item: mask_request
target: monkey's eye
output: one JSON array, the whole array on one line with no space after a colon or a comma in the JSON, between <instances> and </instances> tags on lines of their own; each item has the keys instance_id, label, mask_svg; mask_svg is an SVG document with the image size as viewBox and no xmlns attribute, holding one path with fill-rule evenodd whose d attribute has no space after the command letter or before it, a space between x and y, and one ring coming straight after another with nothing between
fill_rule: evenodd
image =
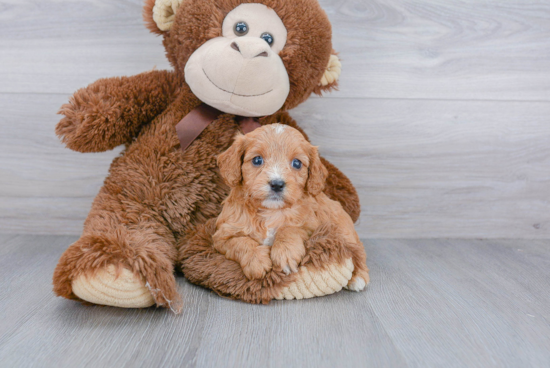
<instances>
[{"instance_id":1,"label":"monkey's eye","mask_svg":"<svg viewBox=\"0 0 550 368\"><path fill-rule=\"evenodd\" d=\"M253 165L258 167L262 165L263 163L264 162L262 157L261 156L257 156L252 159L252 163Z\"/></svg>"},{"instance_id":2,"label":"monkey's eye","mask_svg":"<svg viewBox=\"0 0 550 368\"><path fill-rule=\"evenodd\" d=\"M238 36L243 36L247 34L249 30L247 23L240 21L242 22L237 22L234 27L234 33Z\"/></svg>"},{"instance_id":3,"label":"monkey's eye","mask_svg":"<svg viewBox=\"0 0 550 368\"><path fill-rule=\"evenodd\" d=\"M292 162L293 169L294 168L298 170L302 168L302 162L298 159L294 159Z\"/></svg>"},{"instance_id":4,"label":"monkey's eye","mask_svg":"<svg viewBox=\"0 0 550 368\"><path fill-rule=\"evenodd\" d=\"M273 36L269 33L266 32L261 35L260 38L264 39L270 46L273 44L274 40Z\"/></svg>"}]
</instances>

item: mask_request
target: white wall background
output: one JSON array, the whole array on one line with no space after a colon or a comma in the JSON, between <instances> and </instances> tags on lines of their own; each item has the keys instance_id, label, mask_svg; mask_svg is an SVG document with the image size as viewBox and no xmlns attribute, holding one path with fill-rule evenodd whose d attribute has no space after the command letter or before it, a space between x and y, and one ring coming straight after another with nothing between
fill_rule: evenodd
<instances>
[{"instance_id":1,"label":"white wall background","mask_svg":"<svg viewBox=\"0 0 550 368\"><path fill-rule=\"evenodd\" d=\"M339 51L344 65L340 91L321 99L314 97L292 112L324 154L351 178L361 195L363 213L357 228L363 238L418 238L441 237L480 238L550 238L550 0L533 1L525 0L459 0L320 0L333 23L335 49ZM119 151L96 154L79 154L64 148L54 135L58 109L75 90L103 77L135 74L154 68L169 68L160 39L149 33L142 24L140 0L0 0L0 233L78 234L94 197L106 176L109 164Z\"/></svg>"}]
</instances>

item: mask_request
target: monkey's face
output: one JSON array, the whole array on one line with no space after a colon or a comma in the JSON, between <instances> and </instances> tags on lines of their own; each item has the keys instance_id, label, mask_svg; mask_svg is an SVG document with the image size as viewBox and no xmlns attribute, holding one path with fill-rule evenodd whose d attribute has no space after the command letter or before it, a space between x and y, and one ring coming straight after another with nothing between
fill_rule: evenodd
<instances>
[{"instance_id":1,"label":"monkey's face","mask_svg":"<svg viewBox=\"0 0 550 368\"><path fill-rule=\"evenodd\" d=\"M224 112L238 115L256 117L273 114L279 110L286 110L296 107L313 93L319 94L336 88L341 65L331 43L331 26L327 16L316 0L146 0L144 16L150 30L163 36L167 56L179 77L183 77L193 93L202 101Z\"/></svg>"},{"instance_id":2,"label":"monkey's face","mask_svg":"<svg viewBox=\"0 0 550 368\"><path fill-rule=\"evenodd\" d=\"M261 116L273 114L281 108L287 99L290 89L289 77L279 53L284 48L287 38L287 31L281 20L274 10L262 4L241 4L230 12L224 19L222 27L222 36L211 39L197 49L190 57L185 67L185 79L193 92L200 100L224 112L245 116Z\"/></svg>"}]
</instances>

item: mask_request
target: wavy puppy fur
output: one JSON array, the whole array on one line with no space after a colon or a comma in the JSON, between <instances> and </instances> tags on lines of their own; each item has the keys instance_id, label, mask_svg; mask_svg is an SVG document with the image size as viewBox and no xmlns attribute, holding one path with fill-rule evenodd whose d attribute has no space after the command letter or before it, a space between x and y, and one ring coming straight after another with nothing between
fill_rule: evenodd
<instances>
[{"instance_id":1,"label":"wavy puppy fur","mask_svg":"<svg viewBox=\"0 0 550 368\"><path fill-rule=\"evenodd\" d=\"M339 203L328 198L323 192L327 171L321 162L317 150L297 130L281 124L273 124L256 130L246 136L240 135L229 149L218 157L218 161L222 177L232 189L214 226L211 222L206 227L202 227L195 236L185 242L180 251L184 275L193 274L194 265L188 260L216 259L216 268L207 267L206 278L187 276L194 282L214 289L222 295L230 294L249 302L266 302L278 296L282 289L296 279L300 266L310 265L317 272L334 263L342 264L351 257L355 268L347 288L359 291L369 282L365 251L354 229L352 220Z\"/></svg>"}]
</instances>

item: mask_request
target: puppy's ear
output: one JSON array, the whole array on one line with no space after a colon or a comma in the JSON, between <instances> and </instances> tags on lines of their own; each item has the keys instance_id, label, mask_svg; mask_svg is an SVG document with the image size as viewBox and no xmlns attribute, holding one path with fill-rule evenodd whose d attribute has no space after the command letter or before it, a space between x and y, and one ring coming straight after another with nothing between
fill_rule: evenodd
<instances>
[{"instance_id":1,"label":"puppy's ear","mask_svg":"<svg viewBox=\"0 0 550 368\"><path fill-rule=\"evenodd\" d=\"M221 176L229 187L235 187L242 181L242 173L241 169L242 163L242 158L245 148L245 136L241 134L236 136L234 143L230 147L230 148L218 156L217 161Z\"/></svg>"},{"instance_id":2,"label":"puppy's ear","mask_svg":"<svg viewBox=\"0 0 550 368\"><path fill-rule=\"evenodd\" d=\"M314 196L319 194L323 191L328 173L326 167L322 163L320 159L317 147L312 146L310 151L309 158L310 162L309 167L308 177L306 185L306 188L309 193Z\"/></svg>"}]
</instances>

